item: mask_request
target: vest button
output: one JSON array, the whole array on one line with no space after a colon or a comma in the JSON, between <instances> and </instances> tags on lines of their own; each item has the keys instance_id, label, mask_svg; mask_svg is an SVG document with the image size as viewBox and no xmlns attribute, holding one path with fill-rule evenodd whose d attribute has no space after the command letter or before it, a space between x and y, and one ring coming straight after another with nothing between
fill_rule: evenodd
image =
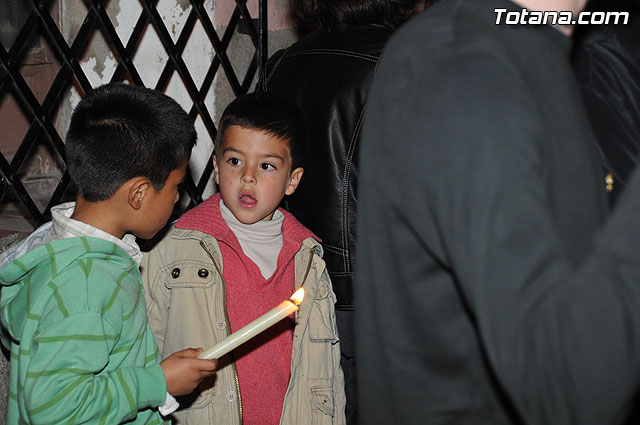
<instances>
[{"instance_id":1,"label":"vest button","mask_svg":"<svg viewBox=\"0 0 640 425\"><path fill-rule=\"evenodd\" d=\"M180 276L180 272L181 272L179 268L174 268L171 273L171 276L174 278L178 278Z\"/></svg>"},{"instance_id":2,"label":"vest button","mask_svg":"<svg viewBox=\"0 0 640 425\"><path fill-rule=\"evenodd\" d=\"M209 272L206 268L202 268L198 270L198 276L203 279L208 277Z\"/></svg>"},{"instance_id":3,"label":"vest button","mask_svg":"<svg viewBox=\"0 0 640 425\"><path fill-rule=\"evenodd\" d=\"M227 393L226 398L228 402L233 402L235 401L237 397L235 392L233 391L231 391Z\"/></svg>"},{"instance_id":4,"label":"vest button","mask_svg":"<svg viewBox=\"0 0 640 425\"><path fill-rule=\"evenodd\" d=\"M223 321L218 321L216 324L216 328L221 330L226 328L226 323Z\"/></svg>"}]
</instances>

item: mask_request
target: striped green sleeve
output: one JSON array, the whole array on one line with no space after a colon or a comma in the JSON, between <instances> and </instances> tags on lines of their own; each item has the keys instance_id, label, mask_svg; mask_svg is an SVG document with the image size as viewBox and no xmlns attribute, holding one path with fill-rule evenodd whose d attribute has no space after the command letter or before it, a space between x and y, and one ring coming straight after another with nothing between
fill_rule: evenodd
<instances>
[{"instance_id":1,"label":"striped green sleeve","mask_svg":"<svg viewBox=\"0 0 640 425\"><path fill-rule=\"evenodd\" d=\"M34 338L29 360L23 390L18 397L23 397L27 415L32 424L63 424L72 419L74 423L116 424L135 418L139 411L162 405L165 399L166 386L160 365L144 367L144 351L138 356L141 360L132 364L131 357L136 355L135 347L130 351L113 355L112 350L120 336L99 313L88 312L83 314L70 315L50 326Z\"/></svg>"}]
</instances>

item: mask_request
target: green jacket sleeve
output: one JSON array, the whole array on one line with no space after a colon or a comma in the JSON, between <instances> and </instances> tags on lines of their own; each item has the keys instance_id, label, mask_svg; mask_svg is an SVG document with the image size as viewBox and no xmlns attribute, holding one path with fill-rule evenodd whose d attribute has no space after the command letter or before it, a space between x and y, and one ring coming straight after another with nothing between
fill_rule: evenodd
<instances>
[{"instance_id":1,"label":"green jacket sleeve","mask_svg":"<svg viewBox=\"0 0 640 425\"><path fill-rule=\"evenodd\" d=\"M22 396L29 420L34 424L86 423L115 424L134 418L139 410L162 405L166 395L166 384L162 368L156 364L150 367L118 367L125 357L134 354L129 352L120 357L113 350L119 334L107 320L95 311L69 316L47 327L35 337Z\"/></svg>"}]
</instances>

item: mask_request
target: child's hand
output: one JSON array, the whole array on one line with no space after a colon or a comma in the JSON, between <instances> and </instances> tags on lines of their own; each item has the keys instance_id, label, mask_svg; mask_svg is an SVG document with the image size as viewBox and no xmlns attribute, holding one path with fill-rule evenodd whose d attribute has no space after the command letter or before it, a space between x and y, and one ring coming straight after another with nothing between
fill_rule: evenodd
<instances>
[{"instance_id":1,"label":"child's hand","mask_svg":"<svg viewBox=\"0 0 640 425\"><path fill-rule=\"evenodd\" d=\"M171 395L176 396L190 394L203 379L214 374L217 366L217 360L196 359L196 356L202 352L201 348L195 349L190 348L174 353L160 363L165 375L167 390Z\"/></svg>"}]
</instances>

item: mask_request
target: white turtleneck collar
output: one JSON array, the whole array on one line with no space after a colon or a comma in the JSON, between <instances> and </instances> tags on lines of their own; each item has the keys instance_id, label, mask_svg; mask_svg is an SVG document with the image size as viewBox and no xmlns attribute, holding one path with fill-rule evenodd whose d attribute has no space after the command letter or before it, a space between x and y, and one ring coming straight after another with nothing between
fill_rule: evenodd
<instances>
[{"instance_id":1,"label":"white turtleneck collar","mask_svg":"<svg viewBox=\"0 0 640 425\"><path fill-rule=\"evenodd\" d=\"M259 268L263 277L268 280L273 274L277 267L277 260L281 249L283 245L282 224L284 220L284 215L281 211L276 210L271 220L262 220L252 224L245 224L240 222L226 206L221 197L220 202L220 209L222 217L238 240L241 247L246 256L250 258Z\"/></svg>"}]
</instances>

